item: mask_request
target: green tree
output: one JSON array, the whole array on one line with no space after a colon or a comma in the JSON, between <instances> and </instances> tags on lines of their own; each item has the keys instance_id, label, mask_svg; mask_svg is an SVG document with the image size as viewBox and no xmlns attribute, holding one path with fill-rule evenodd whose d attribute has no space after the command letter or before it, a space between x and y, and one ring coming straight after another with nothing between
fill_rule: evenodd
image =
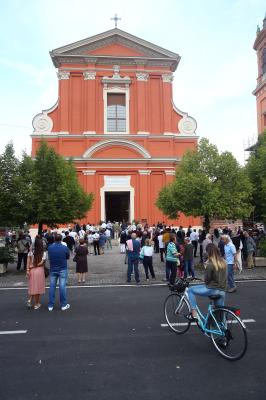
<instances>
[{"instance_id":1,"label":"green tree","mask_svg":"<svg viewBox=\"0 0 266 400\"><path fill-rule=\"evenodd\" d=\"M16 215L20 226L32 220L32 216L34 207L32 200L33 195L32 184L34 173L34 163L33 159L24 152L23 152L21 161L20 162L18 172L18 177L19 185L20 189L18 193L19 195L19 207L16 211Z\"/></svg>"},{"instance_id":2,"label":"green tree","mask_svg":"<svg viewBox=\"0 0 266 400\"><path fill-rule=\"evenodd\" d=\"M252 183L252 196L254 207L254 219L257 221L263 221L265 224L266 218L266 130L259 136L258 141L254 148L254 150L251 154L248 161L246 166L249 177Z\"/></svg>"},{"instance_id":3,"label":"green tree","mask_svg":"<svg viewBox=\"0 0 266 400\"><path fill-rule=\"evenodd\" d=\"M71 161L66 161L44 142L42 142L36 156L34 163L34 169L32 185L32 213L30 223L39 223L39 231L42 230L43 223L50 226L69 222L84 217L92 205L93 197L92 193L86 194L78 181L75 169Z\"/></svg>"},{"instance_id":4,"label":"green tree","mask_svg":"<svg viewBox=\"0 0 266 400\"><path fill-rule=\"evenodd\" d=\"M6 145L4 152L0 156L0 226L16 226L18 223L17 212L19 208L19 196L20 188L18 176L19 166L19 160L15 155L14 148L12 142L11 142Z\"/></svg>"},{"instance_id":5,"label":"green tree","mask_svg":"<svg viewBox=\"0 0 266 400\"><path fill-rule=\"evenodd\" d=\"M236 160L230 152L224 152L219 154L217 147L209 142L207 139L203 138L200 142L197 151L188 151L184 156L176 172L176 176L174 182L162 189L159 194L156 204L163 212L171 218L176 218L181 211L188 216L202 216L204 219L204 227L209 230L210 218L242 218L248 216L252 210L251 201L251 193L252 187L244 168L240 166Z\"/></svg>"}]
</instances>

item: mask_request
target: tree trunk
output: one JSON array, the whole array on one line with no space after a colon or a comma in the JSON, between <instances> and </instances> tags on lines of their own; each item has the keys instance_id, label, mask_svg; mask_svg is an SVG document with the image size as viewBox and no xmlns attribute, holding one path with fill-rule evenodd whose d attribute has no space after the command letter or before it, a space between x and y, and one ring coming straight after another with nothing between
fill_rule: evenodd
<instances>
[{"instance_id":1,"label":"tree trunk","mask_svg":"<svg viewBox=\"0 0 266 400\"><path fill-rule=\"evenodd\" d=\"M208 232L209 234L210 226L210 219L208 215L206 215L204 217L203 226L205 229L207 234Z\"/></svg>"},{"instance_id":2,"label":"tree trunk","mask_svg":"<svg viewBox=\"0 0 266 400\"><path fill-rule=\"evenodd\" d=\"M41 222L39 222L38 227L38 235L42 235L43 227L43 223Z\"/></svg>"}]
</instances>

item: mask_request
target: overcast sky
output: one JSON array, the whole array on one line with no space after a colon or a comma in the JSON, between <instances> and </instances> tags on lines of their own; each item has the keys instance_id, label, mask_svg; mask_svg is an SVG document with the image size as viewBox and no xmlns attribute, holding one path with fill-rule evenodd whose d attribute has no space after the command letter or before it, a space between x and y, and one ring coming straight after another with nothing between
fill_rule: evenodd
<instances>
[{"instance_id":1,"label":"overcast sky","mask_svg":"<svg viewBox=\"0 0 266 400\"><path fill-rule=\"evenodd\" d=\"M179 0L132 0L102 0L98 2L87 0L2 0L0 20L0 86L1 90L0 103L0 152L9 140L13 140L18 155L24 148L29 154L31 149L32 118L43 109L50 108L57 100L57 82L56 71L48 54L51 50L113 28L114 24L110 19L116 12L122 19L117 27L132 34L177 53L182 57L176 72L173 86L175 103L178 108L187 112L197 120L198 126L197 132L200 137L206 137L222 151L231 150L241 164L244 160L244 146L250 138L254 140L257 134L256 111L256 103L251 91L255 90L257 74L257 61L253 45L256 35L256 25L261 25L266 11L266 0L191 0L186 2Z\"/></svg>"}]
</instances>

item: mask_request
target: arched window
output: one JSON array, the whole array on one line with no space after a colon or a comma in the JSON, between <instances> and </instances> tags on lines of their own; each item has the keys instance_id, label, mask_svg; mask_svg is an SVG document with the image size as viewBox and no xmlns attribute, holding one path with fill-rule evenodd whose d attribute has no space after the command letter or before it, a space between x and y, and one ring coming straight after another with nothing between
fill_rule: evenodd
<instances>
[{"instance_id":1,"label":"arched window","mask_svg":"<svg viewBox=\"0 0 266 400\"><path fill-rule=\"evenodd\" d=\"M266 48L263 49L262 62L262 73L263 75L266 74Z\"/></svg>"}]
</instances>

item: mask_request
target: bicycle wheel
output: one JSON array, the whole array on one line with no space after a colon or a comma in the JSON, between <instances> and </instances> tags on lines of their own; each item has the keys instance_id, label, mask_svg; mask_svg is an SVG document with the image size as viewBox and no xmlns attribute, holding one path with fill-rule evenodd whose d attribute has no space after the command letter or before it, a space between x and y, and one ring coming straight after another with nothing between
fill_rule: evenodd
<instances>
[{"instance_id":1,"label":"bicycle wheel","mask_svg":"<svg viewBox=\"0 0 266 400\"><path fill-rule=\"evenodd\" d=\"M225 308L214 309L213 313L214 319L211 315L209 318L209 329L213 331L210 334L211 339L214 346L221 356L229 360L233 361L238 360L243 357L247 349L247 336L246 329L243 323L238 316L235 315L233 311ZM220 327L220 333L218 332Z\"/></svg>"},{"instance_id":2,"label":"bicycle wheel","mask_svg":"<svg viewBox=\"0 0 266 400\"><path fill-rule=\"evenodd\" d=\"M168 325L174 332L178 334L182 334L186 332L189 328L191 322L188 317L190 313L190 308L188 303L186 299L181 300L182 296L176 293L171 293L166 299L164 303L164 314Z\"/></svg>"}]
</instances>

